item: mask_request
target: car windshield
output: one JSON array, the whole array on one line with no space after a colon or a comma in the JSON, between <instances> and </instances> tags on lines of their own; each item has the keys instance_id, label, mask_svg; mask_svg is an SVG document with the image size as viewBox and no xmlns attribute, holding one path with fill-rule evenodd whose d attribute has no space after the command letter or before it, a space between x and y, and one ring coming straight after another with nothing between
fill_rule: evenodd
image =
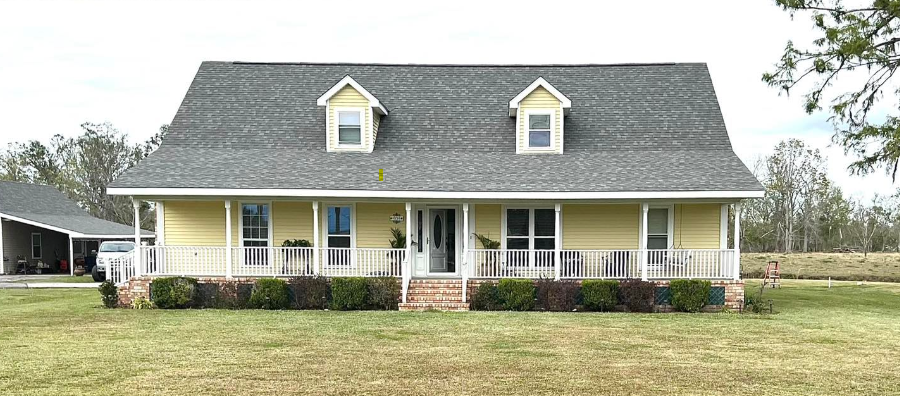
<instances>
[{"instance_id":1,"label":"car windshield","mask_svg":"<svg viewBox=\"0 0 900 396\"><path fill-rule=\"evenodd\" d=\"M133 244L129 243L103 243L100 247L100 252L129 252L133 250Z\"/></svg>"}]
</instances>

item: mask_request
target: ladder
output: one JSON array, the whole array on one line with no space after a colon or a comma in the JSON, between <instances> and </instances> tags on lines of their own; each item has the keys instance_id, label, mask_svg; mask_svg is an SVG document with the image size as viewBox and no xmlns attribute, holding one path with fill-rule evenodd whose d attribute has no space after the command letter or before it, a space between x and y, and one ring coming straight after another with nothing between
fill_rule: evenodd
<instances>
[{"instance_id":1,"label":"ladder","mask_svg":"<svg viewBox=\"0 0 900 396\"><path fill-rule=\"evenodd\" d=\"M767 264L764 276L763 283L763 287L769 285L773 288L780 288L781 285L780 280L780 265L778 261L769 261Z\"/></svg>"}]
</instances>

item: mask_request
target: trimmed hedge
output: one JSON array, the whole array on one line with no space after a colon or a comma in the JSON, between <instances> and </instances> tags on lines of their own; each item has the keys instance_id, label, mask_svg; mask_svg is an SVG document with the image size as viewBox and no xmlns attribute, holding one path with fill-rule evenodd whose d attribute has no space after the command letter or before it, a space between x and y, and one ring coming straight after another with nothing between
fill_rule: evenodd
<instances>
[{"instance_id":1,"label":"trimmed hedge","mask_svg":"<svg viewBox=\"0 0 900 396\"><path fill-rule=\"evenodd\" d=\"M351 277L343 278L339 277L331 280L332 295L331 308L337 310L357 310L364 309L366 306L368 292L366 279L362 277Z\"/></svg>"},{"instance_id":2,"label":"trimmed hedge","mask_svg":"<svg viewBox=\"0 0 900 396\"><path fill-rule=\"evenodd\" d=\"M529 279L501 279L498 284L498 290L501 301L505 310L522 311L528 311L534 309L535 303L535 287L533 281Z\"/></svg>"},{"instance_id":3,"label":"trimmed hedge","mask_svg":"<svg viewBox=\"0 0 900 396\"><path fill-rule=\"evenodd\" d=\"M613 309L618 301L618 297L619 282L614 280L583 280L581 290L583 298L583 304L586 309L594 311L609 311Z\"/></svg>"},{"instance_id":4,"label":"trimmed hedge","mask_svg":"<svg viewBox=\"0 0 900 396\"><path fill-rule=\"evenodd\" d=\"M502 309L502 303L500 299L499 291L496 284L489 282L485 282L478 285L471 298L471 309L482 311L493 311Z\"/></svg>"},{"instance_id":5,"label":"trimmed hedge","mask_svg":"<svg viewBox=\"0 0 900 396\"><path fill-rule=\"evenodd\" d=\"M275 278L262 278L256 280L249 301L249 307L260 309L274 310L287 309L290 303L289 294L287 284L284 280Z\"/></svg>"},{"instance_id":6,"label":"trimmed hedge","mask_svg":"<svg viewBox=\"0 0 900 396\"><path fill-rule=\"evenodd\" d=\"M196 291L198 282L196 278L182 277L161 277L153 280L150 287L151 295L151 299L158 308L165 309L178 309L189 308L195 306Z\"/></svg>"},{"instance_id":7,"label":"trimmed hedge","mask_svg":"<svg viewBox=\"0 0 900 396\"><path fill-rule=\"evenodd\" d=\"M294 308L304 310L321 310L327 308L331 289L327 278L319 276L307 276L291 278L289 282L289 287L292 292Z\"/></svg>"},{"instance_id":8,"label":"trimmed hedge","mask_svg":"<svg viewBox=\"0 0 900 396\"><path fill-rule=\"evenodd\" d=\"M707 302L709 297L711 286L711 282L706 280L699 280L675 279L670 281L669 286L671 297L671 304L676 310L686 312L699 312Z\"/></svg>"},{"instance_id":9,"label":"trimmed hedge","mask_svg":"<svg viewBox=\"0 0 900 396\"><path fill-rule=\"evenodd\" d=\"M619 288L620 301L627 307L629 312L652 312L655 304L655 294L656 286L654 283L637 279L630 279L621 282Z\"/></svg>"},{"instance_id":10,"label":"trimmed hedge","mask_svg":"<svg viewBox=\"0 0 900 396\"><path fill-rule=\"evenodd\" d=\"M556 280L543 278L537 281L537 308L549 311L571 311L575 310L580 290L580 286L577 282L569 280Z\"/></svg>"},{"instance_id":11,"label":"trimmed hedge","mask_svg":"<svg viewBox=\"0 0 900 396\"><path fill-rule=\"evenodd\" d=\"M367 307L380 310L397 310L399 302L402 292L400 283L393 277L377 277L366 279L367 298Z\"/></svg>"}]
</instances>

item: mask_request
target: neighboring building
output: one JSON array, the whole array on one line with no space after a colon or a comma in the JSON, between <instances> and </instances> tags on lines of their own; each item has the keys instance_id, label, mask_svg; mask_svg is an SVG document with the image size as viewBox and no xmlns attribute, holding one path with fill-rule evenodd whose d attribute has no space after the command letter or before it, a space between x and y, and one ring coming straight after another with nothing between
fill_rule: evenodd
<instances>
[{"instance_id":1,"label":"neighboring building","mask_svg":"<svg viewBox=\"0 0 900 396\"><path fill-rule=\"evenodd\" d=\"M59 271L59 262L66 259L69 264L67 271L72 272L74 259L79 258L96 250L102 240L135 238L133 228L129 226L96 218L90 215L52 186L14 182L0 181L0 256L2 260L0 267L0 274L15 274L19 259L25 260L32 269L39 269L42 273ZM152 238L154 233L144 230L141 238Z\"/></svg>"},{"instance_id":2,"label":"neighboring building","mask_svg":"<svg viewBox=\"0 0 900 396\"><path fill-rule=\"evenodd\" d=\"M402 279L404 308L465 308L465 286L461 298L440 300L409 291L429 278L450 278L449 285L467 285L469 279L525 278L709 278L723 284L739 283L739 249L728 245L729 207L740 217L740 200L763 196L763 187L733 152L706 64L560 65L413 65L203 62L159 149L112 184L109 193L158 202L158 246L145 249L136 266L141 275L189 275L211 277L284 276L319 274L330 276L395 276ZM391 229L397 227L411 243L406 249L390 249ZM288 239L309 239L312 248L279 248ZM497 249L486 249L474 233L498 241ZM739 240L739 221L731 231Z\"/></svg>"}]
</instances>

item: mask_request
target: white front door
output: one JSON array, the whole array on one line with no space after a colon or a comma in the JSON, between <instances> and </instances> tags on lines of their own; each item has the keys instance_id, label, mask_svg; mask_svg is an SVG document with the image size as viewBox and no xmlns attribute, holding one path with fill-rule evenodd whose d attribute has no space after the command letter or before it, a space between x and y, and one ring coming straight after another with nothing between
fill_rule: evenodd
<instances>
[{"instance_id":1,"label":"white front door","mask_svg":"<svg viewBox=\"0 0 900 396\"><path fill-rule=\"evenodd\" d=\"M429 240L430 262L429 272L448 272L447 253L447 209L430 209L430 221Z\"/></svg>"}]
</instances>

